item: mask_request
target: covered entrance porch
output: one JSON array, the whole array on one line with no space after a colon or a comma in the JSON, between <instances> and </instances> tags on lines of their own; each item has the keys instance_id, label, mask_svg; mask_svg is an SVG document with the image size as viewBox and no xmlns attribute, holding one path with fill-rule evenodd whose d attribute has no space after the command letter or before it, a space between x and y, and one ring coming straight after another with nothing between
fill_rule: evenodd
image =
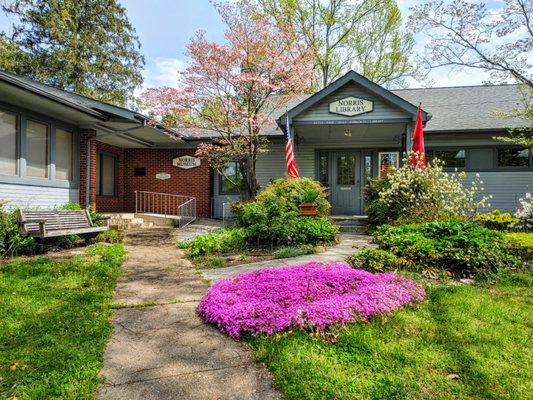
<instances>
[{"instance_id":1,"label":"covered entrance porch","mask_svg":"<svg viewBox=\"0 0 533 400\"><path fill-rule=\"evenodd\" d=\"M331 211L332 215L365 215L365 189L371 179L387 173L393 168L398 168L405 153L406 143L406 134L409 128L409 123L399 124L336 125L329 125L295 126L293 130L295 137L295 156L302 176L307 176L319 180L328 190L329 200L332 207Z\"/></svg>"},{"instance_id":2,"label":"covered entrance porch","mask_svg":"<svg viewBox=\"0 0 533 400\"><path fill-rule=\"evenodd\" d=\"M328 190L333 215L365 215L364 191L370 179L388 173L394 168L398 168L411 145L413 129L418 107L377 84L352 71L351 71L333 83L293 107L278 119L278 124L281 130L289 129L293 137L296 159L302 176L312 177L320 181ZM431 118L426 112L422 111L424 122Z\"/></svg>"}]
</instances>

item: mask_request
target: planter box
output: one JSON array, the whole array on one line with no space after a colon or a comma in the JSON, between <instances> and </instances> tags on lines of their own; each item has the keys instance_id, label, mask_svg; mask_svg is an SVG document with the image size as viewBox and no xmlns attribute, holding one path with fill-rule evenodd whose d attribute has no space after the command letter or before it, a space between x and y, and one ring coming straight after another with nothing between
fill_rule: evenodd
<instances>
[{"instance_id":1,"label":"planter box","mask_svg":"<svg viewBox=\"0 0 533 400\"><path fill-rule=\"evenodd\" d=\"M316 217L318 213L317 207L315 204L311 203L302 203L300 206L300 215L303 216Z\"/></svg>"}]
</instances>

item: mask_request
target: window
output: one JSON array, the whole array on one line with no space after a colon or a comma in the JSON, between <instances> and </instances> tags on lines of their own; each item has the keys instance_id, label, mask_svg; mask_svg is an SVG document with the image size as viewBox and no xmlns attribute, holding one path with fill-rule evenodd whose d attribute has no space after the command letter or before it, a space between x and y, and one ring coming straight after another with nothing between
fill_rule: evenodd
<instances>
[{"instance_id":1,"label":"window","mask_svg":"<svg viewBox=\"0 0 533 400\"><path fill-rule=\"evenodd\" d=\"M40 178L48 178L48 152L49 132L48 125L39 122L28 120L26 130L26 175L31 177Z\"/></svg>"},{"instance_id":2,"label":"window","mask_svg":"<svg viewBox=\"0 0 533 400\"><path fill-rule=\"evenodd\" d=\"M506 148L501 148L497 150L497 163L498 167L530 167L530 153L529 149L522 149L514 148L516 149Z\"/></svg>"},{"instance_id":3,"label":"window","mask_svg":"<svg viewBox=\"0 0 533 400\"><path fill-rule=\"evenodd\" d=\"M379 168L379 176L387 176L399 167L399 152L381 152L378 154Z\"/></svg>"},{"instance_id":4,"label":"window","mask_svg":"<svg viewBox=\"0 0 533 400\"><path fill-rule=\"evenodd\" d=\"M18 171L17 164L18 166L18 131L17 116L0 110L0 174L7 175L17 175Z\"/></svg>"},{"instance_id":5,"label":"window","mask_svg":"<svg viewBox=\"0 0 533 400\"><path fill-rule=\"evenodd\" d=\"M220 176L220 194L237 194L239 188L244 189L245 182L239 169L237 162L231 162L225 164L222 169Z\"/></svg>"},{"instance_id":6,"label":"window","mask_svg":"<svg viewBox=\"0 0 533 400\"><path fill-rule=\"evenodd\" d=\"M372 156L370 155L365 155L363 159L364 161L364 185L366 185L370 184L370 181L372 177Z\"/></svg>"},{"instance_id":7,"label":"window","mask_svg":"<svg viewBox=\"0 0 533 400\"><path fill-rule=\"evenodd\" d=\"M118 163L117 158L113 155L106 153L98 153L97 172L97 194L100 196L117 196L117 191Z\"/></svg>"},{"instance_id":8,"label":"window","mask_svg":"<svg viewBox=\"0 0 533 400\"><path fill-rule=\"evenodd\" d=\"M456 149L454 150L428 150L427 155L428 161L434 158L436 158L443 162L443 166L446 168L464 168L466 165L466 151L463 149Z\"/></svg>"},{"instance_id":9,"label":"window","mask_svg":"<svg viewBox=\"0 0 533 400\"><path fill-rule=\"evenodd\" d=\"M318 179L321 184L325 187L329 187L329 153L325 152L320 152L318 156Z\"/></svg>"},{"instance_id":10,"label":"window","mask_svg":"<svg viewBox=\"0 0 533 400\"><path fill-rule=\"evenodd\" d=\"M337 158L337 185L355 185L355 155L338 155Z\"/></svg>"},{"instance_id":11,"label":"window","mask_svg":"<svg viewBox=\"0 0 533 400\"><path fill-rule=\"evenodd\" d=\"M62 180L72 180L73 160L73 136L71 132L57 128L55 136L55 178Z\"/></svg>"}]
</instances>

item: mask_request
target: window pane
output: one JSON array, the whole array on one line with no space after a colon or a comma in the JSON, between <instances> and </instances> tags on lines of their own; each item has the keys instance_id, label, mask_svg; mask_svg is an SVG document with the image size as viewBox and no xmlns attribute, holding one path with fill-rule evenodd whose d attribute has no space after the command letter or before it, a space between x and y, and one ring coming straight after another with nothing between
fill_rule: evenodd
<instances>
[{"instance_id":1,"label":"window pane","mask_svg":"<svg viewBox=\"0 0 533 400\"><path fill-rule=\"evenodd\" d=\"M99 154L100 159L98 165L99 167L97 173L98 183L98 194L102 196L115 196L115 184L116 180L115 173L115 157L111 155L107 154Z\"/></svg>"},{"instance_id":2,"label":"window pane","mask_svg":"<svg viewBox=\"0 0 533 400\"><path fill-rule=\"evenodd\" d=\"M17 166L17 160L18 134L17 117L15 115L0 111L0 174L11 175L15 175L18 173Z\"/></svg>"},{"instance_id":3,"label":"window pane","mask_svg":"<svg viewBox=\"0 0 533 400\"><path fill-rule=\"evenodd\" d=\"M456 168L460 168L465 167L465 149L461 150L435 150L434 156L440 160L444 163L444 167Z\"/></svg>"},{"instance_id":4,"label":"window pane","mask_svg":"<svg viewBox=\"0 0 533 400\"><path fill-rule=\"evenodd\" d=\"M399 167L399 152L388 152L386 153L379 153L379 176L386 176L390 174Z\"/></svg>"},{"instance_id":5,"label":"window pane","mask_svg":"<svg viewBox=\"0 0 533 400\"><path fill-rule=\"evenodd\" d=\"M56 129L55 153L56 179L67 180L72 180L73 149L73 138L72 133L61 129Z\"/></svg>"},{"instance_id":6,"label":"window pane","mask_svg":"<svg viewBox=\"0 0 533 400\"><path fill-rule=\"evenodd\" d=\"M525 167L529 166L529 149L498 149L498 166L503 167Z\"/></svg>"},{"instance_id":7,"label":"window pane","mask_svg":"<svg viewBox=\"0 0 533 400\"><path fill-rule=\"evenodd\" d=\"M222 168L221 181L221 193L238 193L238 186L242 189L246 186L236 162L226 163ZM237 187L232 183L232 182L236 183Z\"/></svg>"},{"instance_id":8,"label":"window pane","mask_svg":"<svg viewBox=\"0 0 533 400\"><path fill-rule=\"evenodd\" d=\"M355 156L350 155L337 156L337 184L342 185L355 185Z\"/></svg>"},{"instance_id":9,"label":"window pane","mask_svg":"<svg viewBox=\"0 0 533 400\"><path fill-rule=\"evenodd\" d=\"M329 185L329 154L327 153L319 153L319 181L323 186L328 187Z\"/></svg>"},{"instance_id":10,"label":"window pane","mask_svg":"<svg viewBox=\"0 0 533 400\"><path fill-rule=\"evenodd\" d=\"M364 158L364 176L365 176L364 180L364 184L367 185L372 177L372 156L370 155L365 155Z\"/></svg>"},{"instance_id":11,"label":"window pane","mask_svg":"<svg viewBox=\"0 0 533 400\"><path fill-rule=\"evenodd\" d=\"M29 120L27 121L26 136L26 175L31 177L44 178L48 178L48 125Z\"/></svg>"}]
</instances>

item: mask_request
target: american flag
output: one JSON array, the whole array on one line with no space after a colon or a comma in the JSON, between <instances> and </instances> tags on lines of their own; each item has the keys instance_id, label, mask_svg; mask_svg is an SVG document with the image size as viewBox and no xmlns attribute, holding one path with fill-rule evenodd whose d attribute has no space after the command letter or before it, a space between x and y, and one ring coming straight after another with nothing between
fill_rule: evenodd
<instances>
[{"instance_id":1,"label":"american flag","mask_svg":"<svg viewBox=\"0 0 533 400\"><path fill-rule=\"evenodd\" d=\"M287 112L286 116L285 135L286 145L285 149L286 155L287 175L291 177L295 178L299 177L299 173L294 156L294 154L291 137L290 132L289 118Z\"/></svg>"}]
</instances>

